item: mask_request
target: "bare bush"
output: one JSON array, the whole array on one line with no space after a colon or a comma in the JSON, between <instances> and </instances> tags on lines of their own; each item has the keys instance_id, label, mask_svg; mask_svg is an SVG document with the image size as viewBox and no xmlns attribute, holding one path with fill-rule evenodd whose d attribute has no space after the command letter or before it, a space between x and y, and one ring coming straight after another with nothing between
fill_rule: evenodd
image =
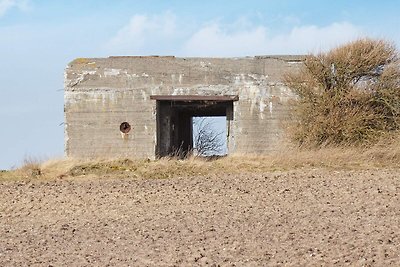
<instances>
[{"instance_id":1,"label":"bare bush","mask_svg":"<svg viewBox=\"0 0 400 267\"><path fill-rule=\"evenodd\" d=\"M310 146L354 144L361 144L372 143L379 139L383 134L399 130L400 126L400 65L398 53L393 45L383 40L361 39L329 51L331 52L307 56L303 67L299 73L287 75L285 79L287 83L300 96L296 110L296 122L292 130L292 135L295 140L302 145Z\"/></svg>"},{"instance_id":2,"label":"bare bush","mask_svg":"<svg viewBox=\"0 0 400 267\"><path fill-rule=\"evenodd\" d=\"M194 118L194 150L197 156L211 156L219 154L223 151L224 142L223 139L223 132L216 132L212 126L212 122L208 119L203 117Z\"/></svg>"}]
</instances>

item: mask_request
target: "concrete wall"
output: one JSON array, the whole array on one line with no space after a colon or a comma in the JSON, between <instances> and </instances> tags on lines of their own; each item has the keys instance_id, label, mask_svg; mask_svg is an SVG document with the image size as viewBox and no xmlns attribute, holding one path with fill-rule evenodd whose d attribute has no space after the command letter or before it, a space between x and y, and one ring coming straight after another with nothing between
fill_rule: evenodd
<instances>
[{"instance_id":1,"label":"concrete wall","mask_svg":"<svg viewBox=\"0 0 400 267\"><path fill-rule=\"evenodd\" d=\"M296 96L281 82L284 73L298 70L302 63L303 56L264 56L262 57L236 58L186 58L164 57L120 57L76 59L67 66L65 74L65 147L67 156L78 157L145 157L154 158L156 141L156 101L150 99L150 95L239 95L239 101L234 102L234 118L229 123L230 132L228 140L228 153L265 153L278 149L282 140L283 133L281 123L288 114L290 107L288 101ZM119 126L123 121L129 122L133 128L126 139L121 138Z\"/></svg>"}]
</instances>

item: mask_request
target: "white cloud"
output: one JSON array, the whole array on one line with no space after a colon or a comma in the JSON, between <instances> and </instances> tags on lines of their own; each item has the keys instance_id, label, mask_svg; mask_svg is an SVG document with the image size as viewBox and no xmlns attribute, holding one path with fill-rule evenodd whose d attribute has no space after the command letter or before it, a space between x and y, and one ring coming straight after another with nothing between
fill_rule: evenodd
<instances>
[{"instance_id":1,"label":"white cloud","mask_svg":"<svg viewBox=\"0 0 400 267\"><path fill-rule=\"evenodd\" d=\"M244 16L229 24L224 24L217 20L195 29L186 27L185 21L179 21L173 13L167 12L160 15L134 15L127 25L123 26L103 47L106 54L121 55L147 55L154 54L163 55L167 54L179 56L214 56L219 57L265 55L278 54L306 54L329 50L333 47L364 36L362 29L348 22L337 22L326 26L306 25L297 25L288 30L286 26L282 32L277 34L277 30L260 24L255 25Z\"/></svg>"},{"instance_id":2,"label":"white cloud","mask_svg":"<svg viewBox=\"0 0 400 267\"><path fill-rule=\"evenodd\" d=\"M255 26L249 27L235 31L230 31L222 25L216 23L206 26L195 32L189 40L183 45L183 54L190 56L236 56L276 54L304 54L314 52L324 51L338 45L360 37L362 36L362 30L359 28L347 22L334 23L325 27L309 26L299 26L295 27L289 32L271 36L268 32L268 28L261 26Z\"/></svg>"},{"instance_id":3,"label":"white cloud","mask_svg":"<svg viewBox=\"0 0 400 267\"><path fill-rule=\"evenodd\" d=\"M29 1L27 0L0 0L0 17L1 17L6 14L9 10L15 7L16 8L24 11L28 9Z\"/></svg>"},{"instance_id":4,"label":"white cloud","mask_svg":"<svg viewBox=\"0 0 400 267\"><path fill-rule=\"evenodd\" d=\"M175 15L167 11L164 15L155 15L151 16L145 15L134 15L128 24L120 29L110 41L105 45L105 49L115 54L130 54L145 51L149 51L149 48L155 46L162 47L163 43L161 42L167 39L172 39L177 31Z\"/></svg>"},{"instance_id":5,"label":"white cloud","mask_svg":"<svg viewBox=\"0 0 400 267\"><path fill-rule=\"evenodd\" d=\"M267 34L267 29L262 26L251 28L247 30L229 31L219 24L214 23L203 28L194 33L190 39L183 45L183 52L185 55L198 56L238 56L256 53L264 49L264 45L268 39Z\"/></svg>"}]
</instances>

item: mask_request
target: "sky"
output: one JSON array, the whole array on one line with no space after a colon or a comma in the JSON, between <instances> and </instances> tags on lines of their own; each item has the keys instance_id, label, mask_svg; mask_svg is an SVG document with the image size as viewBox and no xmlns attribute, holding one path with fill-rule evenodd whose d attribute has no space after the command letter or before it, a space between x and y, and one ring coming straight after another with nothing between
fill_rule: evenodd
<instances>
[{"instance_id":1,"label":"sky","mask_svg":"<svg viewBox=\"0 0 400 267\"><path fill-rule=\"evenodd\" d=\"M354 39L366 37L387 39L400 48L400 0L337 0L333 1L311 0L255 0L237 1L233 0L171 1L84 0L55 1L45 0L0 0L0 170L18 167L27 159L43 160L64 157L63 79L65 66L76 57L107 57L113 55L171 55L183 57L230 57L279 54L305 54L323 52Z\"/></svg>"}]
</instances>

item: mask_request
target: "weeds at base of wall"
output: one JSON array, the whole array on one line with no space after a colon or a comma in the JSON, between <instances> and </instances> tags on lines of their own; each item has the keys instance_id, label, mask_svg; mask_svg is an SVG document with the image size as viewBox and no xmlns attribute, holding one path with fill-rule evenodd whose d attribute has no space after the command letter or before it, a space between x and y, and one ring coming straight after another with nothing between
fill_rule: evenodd
<instances>
[{"instance_id":1,"label":"weeds at base of wall","mask_svg":"<svg viewBox=\"0 0 400 267\"><path fill-rule=\"evenodd\" d=\"M101 159L93 160L63 159L40 162L36 160L26 160L23 166L15 170L0 173L0 180L34 180L57 179L106 178L151 179L165 179L183 177L205 176L222 174L257 173L280 171L288 171L298 169L312 169L325 168L335 170L343 170L381 168L400 168L400 133L395 135L387 136L376 144L370 147L326 147L314 150L287 148L273 154L267 155L233 155L213 159L197 157L193 157L183 160L176 158L164 158L156 160L142 159Z\"/></svg>"}]
</instances>

